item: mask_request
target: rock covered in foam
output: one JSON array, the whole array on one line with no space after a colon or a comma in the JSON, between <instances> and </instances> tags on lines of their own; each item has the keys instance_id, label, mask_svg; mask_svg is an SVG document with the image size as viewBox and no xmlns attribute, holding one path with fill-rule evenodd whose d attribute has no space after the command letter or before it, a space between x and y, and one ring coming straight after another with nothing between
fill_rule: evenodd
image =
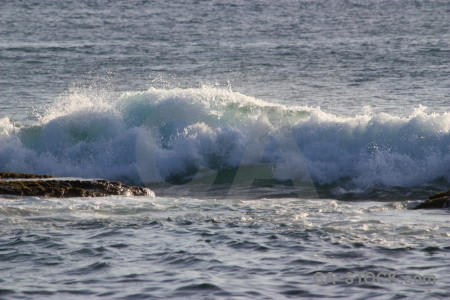
<instances>
[{"instance_id":1,"label":"rock covered in foam","mask_svg":"<svg viewBox=\"0 0 450 300\"><path fill-rule=\"evenodd\" d=\"M70 197L99 197L113 195L148 196L154 196L154 194L150 189L141 187L132 186L128 186L117 181L99 180L70 180L48 179L53 177L48 175L27 174L0 172L0 187L0 194L23 196L35 196L63 198Z\"/></svg>"},{"instance_id":2,"label":"rock covered in foam","mask_svg":"<svg viewBox=\"0 0 450 300\"><path fill-rule=\"evenodd\" d=\"M413 209L420 209L441 208L450 208L450 189L449 191L440 193L438 193L429 197L429 199L424 202L418 205Z\"/></svg>"}]
</instances>

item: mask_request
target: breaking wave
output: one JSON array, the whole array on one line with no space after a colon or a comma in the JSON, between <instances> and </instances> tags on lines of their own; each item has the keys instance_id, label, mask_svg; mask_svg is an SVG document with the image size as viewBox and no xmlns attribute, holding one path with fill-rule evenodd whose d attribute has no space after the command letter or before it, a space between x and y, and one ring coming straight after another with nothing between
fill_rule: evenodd
<instances>
[{"instance_id":1,"label":"breaking wave","mask_svg":"<svg viewBox=\"0 0 450 300\"><path fill-rule=\"evenodd\" d=\"M136 184L164 181L181 184L190 180L204 170L222 171L263 164L269 165L276 180L298 179L302 181L311 181L318 186L333 186L336 193L354 190L367 191L375 186L379 188L425 186L438 182L446 184L450 181L450 113L427 113L425 107L418 107L407 117L368 112L351 117L334 115L312 107L287 106L265 102L227 89L206 86L197 88L150 89L146 91L116 93L86 89L74 89L48 109L41 117L41 124L23 128L6 118L0 119L0 168L5 171L47 173L63 176L116 179Z\"/></svg>"}]
</instances>

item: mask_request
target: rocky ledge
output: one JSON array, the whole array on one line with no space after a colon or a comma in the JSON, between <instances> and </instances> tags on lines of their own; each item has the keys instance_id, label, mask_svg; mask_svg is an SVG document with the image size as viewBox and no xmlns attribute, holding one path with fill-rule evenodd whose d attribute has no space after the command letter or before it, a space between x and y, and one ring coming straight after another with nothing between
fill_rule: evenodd
<instances>
[{"instance_id":1,"label":"rocky ledge","mask_svg":"<svg viewBox=\"0 0 450 300\"><path fill-rule=\"evenodd\" d=\"M33 179L31 178L38 179L49 178L53 178L53 176L49 175L42 175L23 173L4 172L0 172L0 179Z\"/></svg>"},{"instance_id":2,"label":"rocky ledge","mask_svg":"<svg viewBox=\"0 0 450 300\"><path fill-rule=\"evenodd\" d=\"M429 197L429 199L424 202L418 205L413 209L425 209L446 208L450 208L450 191L439 193L438 193Z\"/></svg>"},{"instance_id":3,"label":"rocky ledge","mask_svg":"<svg viewBox=\"0 0 450 300\"><path fill-rule=\"evenodd\" d=\"M24 174L16 173L0 172L0 194L23 196L30 196L53 197L63 198L70 197L99 197L113 195L148 196L153 196L154 194L150 189L141 187L132 186L128 186L117 181L99 180L77 180L55 179L49 175Z\"/></svg>"}]
</instances>

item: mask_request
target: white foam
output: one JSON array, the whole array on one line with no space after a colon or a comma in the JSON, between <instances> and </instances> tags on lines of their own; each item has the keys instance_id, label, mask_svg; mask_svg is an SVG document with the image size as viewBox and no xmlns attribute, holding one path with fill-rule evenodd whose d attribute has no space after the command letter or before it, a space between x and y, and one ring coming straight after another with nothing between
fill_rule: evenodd
<instances>
[{"instance_id":1,"label":"white foam","mask_svg":"<svg viewBox=\"0 0 450 300\"><path fill-rule=\"evenodd\" d=\"M63 97L43 115L41 126L17 130L9 120L4 118L0 120L0 164L2 169L8 171L41 172L64 176L98 177L126 180L135 183L163 180L171 176L191 176L201 168L217 169L262 163L280 164L274 174L282 179L297 176L307 167L314 182L324 184L334 183L346 177L346 182L361 188L379 185L384 186L408 186L424 184L440 178L450 181L450 113L428 114L425 107L419 107L406 118L384 113L374 113L366 109L363 114L352 117L337 116L312 107L290 107L269 103L225 89L204 86L199 88L183 89L151 89L142 92L128 92L120 94L96 90L76 90ZM281 141L290 139L296 141L286 148Z\"/></svg>"},{"instance_id":2,"label":"white foam","mask_svg":"<svg viewBox=\"0 0 450 300\"><path fill-rule=\"evenodd\" d=\"M14 132L15 128L15 127L13 123L9 118L5 117L4 118L0 118L0 135L8 135Z\"/></svg>"}]
</instances>

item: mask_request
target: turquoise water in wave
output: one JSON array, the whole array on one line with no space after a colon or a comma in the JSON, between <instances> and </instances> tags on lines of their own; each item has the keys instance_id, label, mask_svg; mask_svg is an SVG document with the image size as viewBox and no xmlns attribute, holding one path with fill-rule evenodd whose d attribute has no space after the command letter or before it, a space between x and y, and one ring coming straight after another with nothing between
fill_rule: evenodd
<instances>
[{"instance_id":1,"label":"turquoise water in wave","mask_svg":"<svg viewBox=\"0 0 450 300\"><path fill-rule=\"evenodd\" d=\"M182 1L96 1L10 1L0 3L0 170L41 173L84 178L105 178L152 188L157 197L113 197L64 199L0 196L0 299L281 299L293 298L316 299L447 299L449 295L449 241L448 210L416 211L410 208L431 194L450 189L450 33L448 26L450 7L448 1Z\"/></svg>"}]
</instances>

